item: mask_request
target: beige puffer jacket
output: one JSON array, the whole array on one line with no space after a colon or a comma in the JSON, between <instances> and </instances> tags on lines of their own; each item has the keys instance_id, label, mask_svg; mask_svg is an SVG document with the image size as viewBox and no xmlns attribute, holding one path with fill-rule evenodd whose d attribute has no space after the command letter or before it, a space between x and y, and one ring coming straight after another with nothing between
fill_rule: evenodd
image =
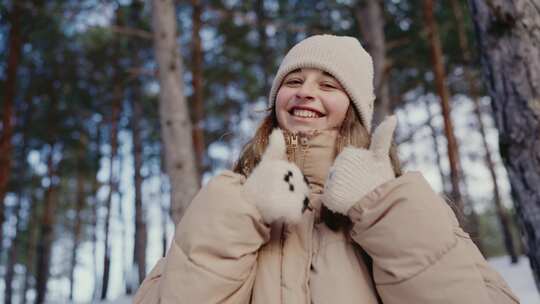
<instances>
[{"instance_id":1,"label":"beige puffer jacket","mask_svg":"<svg viewBox=\"0 0 540 304\"><path fill-rule=\"evenodd\" d=\"M329 230L319 219L320 199L327 173L335 157L334 150L336 131L325 131L315 136L295 138L293 145L289 145L291 157L308 179L311 188L310 203L313 210L305 212L300 223L293 226L264 224L257 209L243 197L242 186L245 179L242 175L227 171L213 178L196 196L177 227L175 237L166 257L161 259L146 278L135 296L134 303L191 303L314 304L330 303L373 304L377 303L392 304L449 303L502 304L519 303L502 278L486 262L468 236L459 226L452 211L440 197L436 195L420 173L407 173L380 186L360 200L348 213L354 224L350 236ZM372 267L368 266L363 256L366 252L372 258Z\"/></svg>"}]
</instances>

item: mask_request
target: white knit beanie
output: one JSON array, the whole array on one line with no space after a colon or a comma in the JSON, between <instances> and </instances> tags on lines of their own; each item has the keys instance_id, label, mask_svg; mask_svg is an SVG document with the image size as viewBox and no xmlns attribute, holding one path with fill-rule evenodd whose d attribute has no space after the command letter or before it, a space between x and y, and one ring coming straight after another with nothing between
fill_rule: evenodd
<instances>
[{"instance_id":1,"label":"white knit beanie","mask_svg":"<svg viewBox=\"0 0 540 304\"><path fill-rule=\"evenodd\" d=\"M269 107L273 107L275 102L277 92L285 76L296 69L305 68L316 68L324 71L335 77L340 83L345 90L360 115L361 121L370 133L373 113L373 104L375 97L373 83L373 65L371 56L367 53L356 38L347 36L337 36L325 34L319 35L311 36L303 40L291 48L283 60L274 79L269 95Z\"/></svg>"}]
</instances>

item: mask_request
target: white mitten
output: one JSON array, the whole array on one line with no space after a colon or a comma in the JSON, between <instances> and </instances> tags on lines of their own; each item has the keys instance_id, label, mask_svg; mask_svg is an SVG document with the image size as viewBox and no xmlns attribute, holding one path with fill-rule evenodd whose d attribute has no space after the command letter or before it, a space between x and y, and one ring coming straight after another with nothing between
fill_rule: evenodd
<instances>
[{"instance_id":1,"label":"white mitten","mask_svg":"<svg viewBox=\"0 0 540 304\"><path fill-rule=\"evenodd\" d=\"M299 168L294 164L287 161L286 148L286 143L281 129L275 129L271 134L269 138L269 143L259 163L253 170L244 184L243 188L246 199L253 203L258 209L262 216L264 221L269 224L279 220L288 223L294 223L299 221L309 202L308 198L309 190L307 182Z\"/></svg>"},{"instance_id":2,"label":"white mitten","mask_svg":"<svg viewBox=\"0 0 540 304\"><path fill-rule=\"evenodd\" d=\"M397 120L394 116L389 116L377 127L372 136L372 140L369 149L347 147L337 156L326 180L324 192L322 200L324 205L332 211L347 215L350 208L356 203L365 195L381 184L395 177L389 156L389 151L394 130L396 126Z\"/></svg>"}]
</instances>

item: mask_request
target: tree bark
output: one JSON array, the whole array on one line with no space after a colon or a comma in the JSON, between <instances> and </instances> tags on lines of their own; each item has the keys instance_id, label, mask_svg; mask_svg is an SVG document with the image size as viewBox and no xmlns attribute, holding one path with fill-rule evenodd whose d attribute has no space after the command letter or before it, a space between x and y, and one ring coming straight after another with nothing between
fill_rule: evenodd
<instances>
[{"instance_id":1,"label":"tree bark","mask_svg":"<svg viewBox=\"0 0 540 304\"><path fill-rule=\"evenodd\" d=\"M168 216L167 207L164 203L163 196L167 192L166 183L164 179L165 172L164 155L162 148L160 151L160 179L159 204L161 212L162 237L162 256L165 258L167 250L167 220Z\"/></svg>"},{"instance_id":2,"label":"tree bark","mask_svg":"<svg viewBox=\"0 0 540 304\"><path fill-rule=\"evenodd\" d=\"M124 192L118 189L118 216L120 217L121 233L122 242L121 247L122 252L128 252L128 248L127 241L128 237L126 231L126 222L123 204L123 198ZM131 278L130 271L132 262L128 261L122 261L122 266L123 278L125 285L125 295L132 295L134 290L138 287L132 282L138 282L133 278ZM118 158L119 168L118 172L123 172L123 158L120 154Z\"/></svg>"},{"instance_id":3,"label":"tree bark","mask_svg":"<svg viewBox=\"0 0 540 304\"><path fill-rule=\"evenodd\" d=\"M269 78L272 72L271 69L273 68L271 59L270 61L271 56L270 51L268 46L268 42L269 38L266 31L269 21L264 5L265 1L263 0L256 0L254 4L254 10L256 17L256 29L258 36L258 43L259 41L258 49L260 50L259 63L262 70L262 82L261 91L265 94L270 91L271 81Z\"/></svg>"},{"instance_id":4,"label":"tree bark","mask_svg":"<svg viewBox=\"0 0 540 304\"><path fill-rule=\"evenodd\" d=\"M203 53L200 33L202 25L201 16L203 8L200 0L191 0L193 10L192 21L192 77L193 95L192 99L193 107L193 141L194 145L198 176L197 180L199 181L204 171L205 140L204 133L204 106L203 83Z\"/></svg>"},{"instance_id":5,"label":"tree bark","mask_svg":"<svg viewBox=\"0 0 540 304\"><path fill-rule=\"evenodd\" d=\"M167 173L170 179L171 191L171 216L175 224L179 222L185 210L198 190L199 186L197 175L192 137L192 128L184 95L182 76L183 68L179 48L176 41L177 36L176 13L175 6L173 0L152 0L152 17L155 53L158 65L160 86L159 107L161 130L165 151Z\"/></svg>"},{"instance_id":6,"label":"tree bark","mask_svg":"<svg viewBox=\"0 0 540 304\"><path fill-rule=\"evenodd\" d=\"M92 198L91 217L92 232L91 237L92 246L93 274L93 279L94 283L92 297L93 301L98 299L100 285L98 271L97 245L98 217L98 209L99 201L97 193L99 188L99 183L97 177L97 171L93 178L92 182L91 191L93 199ZM98 147L101 147L100 135L98 135L97 138ZM101 159L101 153L98 152L98 158L96 159ZM99 130L97 134L101 133Z\"/></svg>"},{"instance_id":7,"label":"tree bark","mask_svg":"<svg viewBox=\"0 0 540 304\"><path fill-rule=\"evenodd\" d=\"M75 221L73 229L73 248L71 254L69 278L70 283L69 292L69 300L73 301L74 290L75 282L75 277L74 275L77 264L77 255L81 239L82 219L82 212L85 206L86 195L85 190L85 181L83 169L81 165L84 161L84 151L85 147L81 145L78 151L78 165L76 183L75 215ZM85 143L85 140L81 140L81 143Z\"/></svg>"},{"instance_id":8,"label":"tree bark","mask_svg":"<svg viewBox=\"0 0 540 304\"><path fill-rule=\"evenodd\" d=\"M163 185L160 188L160 204L161 216L162 236L161 242L162 244L162 256L164 257L166 256L167 248L167 209L163 202L162 196L163 196L165 190ZM160 179L162 179L161 176Z\"/></svg>"},{"instance_id":9,"label":"tree bark","mask_svg":"<svg viewBox=\"0 0 540 304\"><path fill-rule=\"evenodd\" d=\"M56 220L56 213L57 199L56 195L57 189L57 170L53 160L54 153L57 153L54 143L51 143L47 163L49 184L45 193L43 212L40 222L41 222L41 230L37 245L37 255L36 294L35 303L40 304L45 302L50 269L50 264L52 245L54 241L54 227Z\"/></svg>"},{"instance_id":10,"label":"tree bark","mask_svg":"<svg viewBox=\"0 0 540 304\"><path fill-rule=\"evenodd\" d=\"M511 263L514 264L518 262L518 258L512 234L510 230L511 220L505 207L503 206L495 169L495 165L492 159L491 152L486 137L485 127L483 122L480 108L478 92L475 85L475 80L470 70L470 64L472 64L472 57L470 48L468 43L465 25L465 20L463 16L463 10L458 0L451 0L451 4L456 21L456 26L458 33L459 44L464 61L467 66L464 70L464 76L468 84L470 98L473 100L474 111L485 152L484 156L487 169L488 168L493 185L493 201L495 205L503 237L504 245L507 253L510 257Z\"/></svg>"},{"instance_id":11,"label":"tree bark","mask_svg":"<svg viewBox=\"0 0 540 304\"><path fill-rule=\"evenodd\" d=\"M143 141L141 131L141 122L143 118L142 107L143 98L142 100L143 93L141 89L142 85L139 77L135 77L133 82L130 85L131 91L130 102L132 113L130 120L132 139L133 170L134 172L133 178L134 188L134 209L135 213L134 220L134 229L133 258L132 263L133 269L137 271L137 280L133 280L135 286L130 286L136 289L142 282L146 274L146 257L147 233L146 222L144 216L142 188L143 182L143 178L141 171L143 164ZM129 21L133 27L139 27L142 22L142 10L144 5L143 1L133 1L130 8L131 13L131 17ZM141 60L137 52L133 52L131 56L131 62L132 66L141 66ZM127 43L134 49L139 49L143 47L138 41L132 40Z\"/></svg>"},{"instance_id":12,"label":"tree bark","mask_svg":"<svg viewBox=\"0 0 540 304\"><path fill-rule=\"evenodd\" d=\"M442 49L438 29L433 12L433 0L423 0L423 6L426 30L428 34L429 46L430 46L432 63L434 71L437 92L440 98L445 128L444 128L447 141L447 148L450 167L450 178L452 187L451 198L459 209L463 211L463 200L460 189L459 155L457 141L454 134L453 125L451 118L451 109L449 101L450 94L446 85L446 74L443 59Z\"/></svg>"},{"instance_id":13,"label":"tree bark","mask_svg":"<svg viewBox=\"0 0 540 304\"><path fill-rule=\"evenodd\" d=\"M121 252L128 252L127 238L126 227L126 221L124 208L123 203L123 191L117 188L118 202L118 217L120 218L121 234ZM122 260L122 270L123 278L125 285L125 295L132 295L134 290L138 286L134 286L133 282L137 280L132 279L130 275L130 270L133 263L132 261L126 261ZM124 162L123 159L123 155L119 153L118 158L118 172L124 172L123 167Z\"/></svg>"},{"instance_id":14,"label":"tree bark","mask_svg":"<svg viewBox=\"0 0 540 304\"><path fill-rule=\"evenodd\" d=\"M146 224L143 213L142 188L143 179L141 174L141 170L143 161L142 156L142 143L140 127L139 125L142 114L140 102L142 102L135 96L140 96L140 91L136 88L141 84L136 84L135 93L131 100L132 100L132 118L131 123L133 146L134 168L134 184L135 194L134 198L135 206L135 228L133 258L133 265L137 268L138 274L138 284L142 283L146 274L146 261L145 257L147 238Z\"/></svg>"},{"instance_id":15,"label":"tree bark","mask_svg":"<svg viewBox=\"0 0 540 304\"><path fill-rule=\"evenodd\" d=\"M444 171L442 164L442 157L438 147L439 143L439 132L433 123L435 116L431 108L428 98L424 97L421 98L424 103L428 116L428 127L429 127L433 144L433 150L435 154L435 160L437 167L441 179L442 189L442 193L447 196L449 192L448 189L448 180L447 176Z\"/></svg>"},{"instance_id":16,"label":"tree bark","mask_svg":"<svg viewBox=\"0 0 540 304\"><path fill-rule=\"evenodd\" d=\"M5 294L4 299L5 303L11 303L13 294L13 288L12 284L15 273L15 267L19 251L21 247L21 233L26 228L22 225L25 210L22 205L23 198L27 197L27 193L32 193L33 189L24 192L22 183L24 183L27 177L26 170L27 172L26 160L28 148L28 135L30 131L29 123L31 122L34 107L31 101L30 91L28 91L24 99L26 108L23 110L22 119L20 122L22 140L20 144L20 149L18 153L19 171L17 191L17 201L14 213L16 216L16 230L9 249L8 250L8 260L6 265L5 280ZM28 210L32 210L31 199ZM33 74L32 68L30 71L30 78Z\"/></svg>"},{"instance_id":17,"label":"tree bark","mask_svg":"<svg viewBox=\"0 0 540 304\"><path fill-rule=\"evenodd\" d=\"M540 8L537 0L518 0L512 1L490 0L469 0L480 52L485 82L491 98L495 121L499 132L499 150L508 173L521 231L527 243L527 253L538 289L540 290L540 193L538 189L540 182L540 125Z\"/></svg>"},{"instance_id":18,"label":"tree bark","mask_svg":"<svg viewBox=\"0 0 540 304\"><path fill-rule=\"evenodd\" d=\"M23 283L23 287L21 291L21 303L26 304L28 299L27 298L27 292L30 288L30 279L33 275L34 271L34 267L36 264L34 260L34 256L36 252L37 241L38 235L38 227L37 222L39 221L38 216L38 208L31 208L31 213L28 225L28 241L25 247L27 253L26 258L26 268ZM33 203L31 203L30 207L32 207Z\"/></svg>"},{"instance_id":19,"label":"tree bark","mask_svg":"<svg viewBox=\"0 0 540 304\"><path fill-rule=\"evenodd\" d=\"M123 88L121 87L120 80L116 77L113 95L112 106L110 121L110 139L111 153L109 163L109 190L106 202L106 210L104 230L105 239L104 240L104 248L103 271L102 285L100 299L103 300L107 297L110 269L110 257L111 253L109 232L112 203L113 197L117 190L117 183L116 160L118 152L118 122L121 112L121 105L123 98Z\"/></svg>"},{"instance_id":20,"label":"tree bark","mask_svg":"<svg viewBox=\"0 0 540 304\"><path fill-rule=\"evenodd\" d=\"M393 107L390 100L388 81L388 72L386 68L387 63L386 56L386 42L384 30L385 22L382 4L380 0L366 0L363 5L357 5L355 9L355 16L366 45L367 50L373 58L374 72L374 85L377 100L375 104L374 123L380 122L391 112Z\"/></svg>"},{"instance_id":21,"label":"tree bark","mask_svg":"<svg viewBox=\"0 0 540 304\"><path fill-rule=\"evenodd\" d=\"M22 41L21 32L21 19L22 11L20 3L13 1L13 9L9 14L9 20L10 28L8 42L8 52L6 72L6 79L4 83L4 97L3 106L2 125L0 137L0 257L2 254L2 240L4 235L3 230L3 225L5 218L5 209L4 200L6 193L11 169L12 145L11 140L12 140L14 121L14 102L17 86L17 72L19 65L19 60L21 52Z\"/></svg>"},{"instance_id":22,"label":"tree bark","mask_svg":"<svg viewBox=\"0 0 540 304\"><path fill-rule=\"evenodd\" d=\"M104 230L104 247L102 284L100 298L101 300L105 300L107 297L110 273L111 254L110 229L112 202L114 196L118 190L118 178L119 173L117 169L118 139L119 128L118 126L121 115L124 96L124 88L123 79L121 75L120 58L120 43L119 38L117 35L113 47L113 54L111 60L113 71L112 82L113 80L113 90L111 100L110 133L109 137L110 141L111 152L109 162L109 190L106 202L106 212ZM116 10L115 15L115 24L119 26L123 25L123 18L120 5Z\"/></svg>"},{"instance_id":23,"label":"tree bark","mask_svg":"<svg viewBox=\"0 0 540 304\"><path fill-rule=\"evenodd\" d=\"M15 273L15 265L17 261L17 257L18 249L20 245L20 234L22 230L22 226L21 224L23 215L22 214L23 207L21 208L23 194L19 192L17 197L17 201L16 206L14 212L16 215L16 231L14 236L11 241L10 247L7 251L7 259L5 275L4 280L5 284L4 297L4 304L12 304L13 288L12 284Z\"/></svg>"},{"instance_id":24,"label":"tree bark","mask_svg":"<svg viewBox=\"0 0 540 304\"><path fill-rule=\"evenodd\" d=\"M59 103L58 92L52 81L48 88L48 98L50 101L48 119L50 122L46 139L49 149L46 163L48 183L44 196L43 209L40 221L40 234L37 243L36 289L35 304L42 304L46 299L47 287L50 271L50 267L52 247L54 240L54 228L56 221L58 200L57 195L60 178L59 174L60 170L61 159L53 160L62 154L62 145L58 144L58 120L60 119L59 110ZM58 77L59 62L53 62L53 75Z\"/></svg>"}]
</instances>

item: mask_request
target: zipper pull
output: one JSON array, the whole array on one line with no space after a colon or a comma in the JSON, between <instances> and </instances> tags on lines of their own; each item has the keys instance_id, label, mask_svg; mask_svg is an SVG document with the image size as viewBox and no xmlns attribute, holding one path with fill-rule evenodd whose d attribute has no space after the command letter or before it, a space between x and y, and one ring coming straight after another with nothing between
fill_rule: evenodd
<instances>
[{"instance_id":1,"label":"zipper pull","mask_svg":"<svg viewBox=\"0 0 540 304\"><path fill-rule=\"evenodd\" d=\"M288 160L293 162L293 158L294 152L298 144L298 135L295 133L288 133L286 137L287 151Z\"/></svg>"}]
</instances>

